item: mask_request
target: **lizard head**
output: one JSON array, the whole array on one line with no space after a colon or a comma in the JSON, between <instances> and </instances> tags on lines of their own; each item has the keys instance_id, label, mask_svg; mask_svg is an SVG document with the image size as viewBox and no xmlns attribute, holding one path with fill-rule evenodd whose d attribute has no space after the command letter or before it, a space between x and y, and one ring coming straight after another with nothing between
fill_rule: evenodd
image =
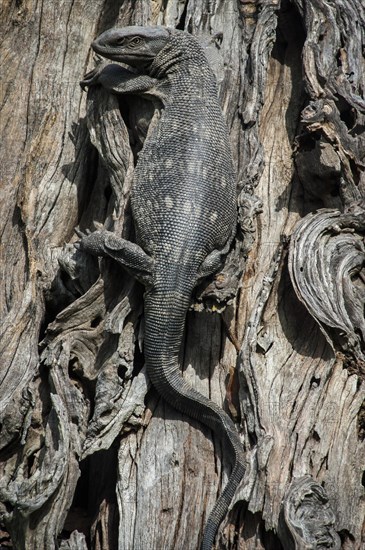
<instances>
[{"instance_id":1,"label":"lizard head","mask_svg":"<svg viewBox=\"0 0 365 550\"><path fill-rule=\"evenodd\" d=\"M122 62L137 68L149 65L154 60L156 56L166 45L170 37L170 31L163 27L157 26L153 27L133 26L122 28L121 29L115 28L110 29L101 34L92 44L94 51L102 56L112 60Z\"/></svg>"}]
</instances>

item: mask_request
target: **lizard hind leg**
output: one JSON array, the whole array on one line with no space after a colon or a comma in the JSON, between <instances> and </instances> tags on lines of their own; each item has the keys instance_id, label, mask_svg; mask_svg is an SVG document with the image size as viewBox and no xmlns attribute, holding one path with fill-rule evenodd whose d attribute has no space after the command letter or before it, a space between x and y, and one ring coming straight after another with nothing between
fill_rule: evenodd
<instances>
[{"instance_id":1,"label":"lizard hind leg","mask_svg":"<svg viewBox=\"0 0 365 550\"><path fill-rule=\"evenodd\" d=\"M197 277L198 280L201 280L205 278L219 270L223 266L225 258L227 254L226 248L222 250L213 250L204 260L200 266L198 270Z\"/></svg>"}]
</instances>

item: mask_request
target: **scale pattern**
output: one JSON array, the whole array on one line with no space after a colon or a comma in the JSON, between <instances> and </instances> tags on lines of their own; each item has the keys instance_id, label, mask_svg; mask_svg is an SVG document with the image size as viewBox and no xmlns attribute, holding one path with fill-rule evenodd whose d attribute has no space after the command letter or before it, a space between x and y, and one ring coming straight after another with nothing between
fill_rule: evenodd
<instances>
[{"instance_id":1,"label":"scale pattern","mask_svg":"<svg viewBox=\"0 0 365 550\"><path fill-rule=\"evenodd\" d=\"M227 129L219 103L215 79L200 45L190 34L181 31L167 30L161 27L131 27L118 30L128 37L142 35L144 39L159 40L163 46L144 70L162 98L164 106L160 118L148 134L136 166L131 197L131 203L137 243L153 261L152 281L145 289L145 335L144 350L148 374L156 390L176 409L199 420L214 431L233 454L234 466L227 484L208 518L201 548L205 550L211 549L219 526L227 512L237 487L244 474L243 449L234 424L227 414L213 402L200 394L184 381L178 363L186 316L190 304L192 292L200 277L216 271L223 262L236 228L236 187ZM102 34L94 44L94 49L106 57L115 59L118 28ZM113 75L113 85L108 86L116 93L123 93L122 85L118 88ZM140 93L142 79L134 76L136 93ZM98 80L108 88L107 76Z\"/></svg>"}]
</instances>

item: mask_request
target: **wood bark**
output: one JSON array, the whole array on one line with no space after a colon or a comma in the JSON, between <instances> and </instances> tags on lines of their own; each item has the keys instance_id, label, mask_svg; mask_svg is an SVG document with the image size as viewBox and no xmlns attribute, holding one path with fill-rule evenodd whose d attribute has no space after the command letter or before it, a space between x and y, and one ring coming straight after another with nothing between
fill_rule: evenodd
<instances>
[{"instance_id":1,"label":"wood bark","mask_svg":"<svg viewBox=\"0 0 365 550\"><path fill-rule=\"evenodd\" d=\"M1 119L2 137L0 327L0 547L18 549L128 550L197 549L207 517L232 466L220 444L205 427L173 410L151 389L143 367L143 288L111 261L94 259L76 250L74 228L89 229L95 220L130 238L134 237L128 197L134 166L152 115L147 102L129 97L123 102L99 90L86 96L77 83L93 64L89 43L102 31L113 26L161 24L187 30L202 42L217 78L221 103L227 120L237 174L239 226L235 245L223 272L197 290L187 321L180 366L190 384L225 408L237 423L250 467L215 544L219 549L362 548L365 543L365 292L364 247L365 7L355 0L54 0L3 0L1 24L3 72Z\"/></svg>"}]
</instances>

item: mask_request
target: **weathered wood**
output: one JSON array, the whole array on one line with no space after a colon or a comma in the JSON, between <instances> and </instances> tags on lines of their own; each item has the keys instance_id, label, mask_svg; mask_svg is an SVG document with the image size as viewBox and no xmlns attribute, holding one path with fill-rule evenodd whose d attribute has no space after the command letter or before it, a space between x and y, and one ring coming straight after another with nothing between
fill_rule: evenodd
<instances>
[{"instance_id":1,"label":"weathered wood","mask_svg":"<svg viewBox=\"0 0 365 550\"><path fill-rule=\"evenodd\" d=\"M124 0L58 0L54 2L3 2L1 24L3 72L1 123L2 135L0 326L1 373L0 410L0 544L19 549L99 549L196 548L206 519L229 472L230 462L206 429L167 406L150 388L143 369L143 289L111 261L87 258L73 247L75 225L84 229L99 221L128 238L134 238L128 203L133 168L153 113L148 103L131 98L122 103L100 91L85 97L77 83L93 64L88 46L97 34L114 25L159 24L187 29L201 40L217 78L221 103L226 115L238 177L239 226L235 246L223 272L198 289L188 317L181 363L188 382L229 411L241 428L250 469L218 538L217 548L268 549L313 547L315 533L331 548L360 549L364 541L365 404L364 247L365 6L355 0ZM306 520L313 512L324 520L308 530Z\"/></svg>"},{"instance_id":2,"label":"weathered wood","mask_svg":"<svg viewBox=\"0 0 365 550\"><path fill-rule=\"evenodd\" d=\"M341 546L340 538L335 530L336 517L328 502L328 498L322 486L313 481L309 475L294 479L287 493L283 510L281 526L281 535L285 548L308 548L325 547L339 550Z\"/></svg>"}]
</instances>

